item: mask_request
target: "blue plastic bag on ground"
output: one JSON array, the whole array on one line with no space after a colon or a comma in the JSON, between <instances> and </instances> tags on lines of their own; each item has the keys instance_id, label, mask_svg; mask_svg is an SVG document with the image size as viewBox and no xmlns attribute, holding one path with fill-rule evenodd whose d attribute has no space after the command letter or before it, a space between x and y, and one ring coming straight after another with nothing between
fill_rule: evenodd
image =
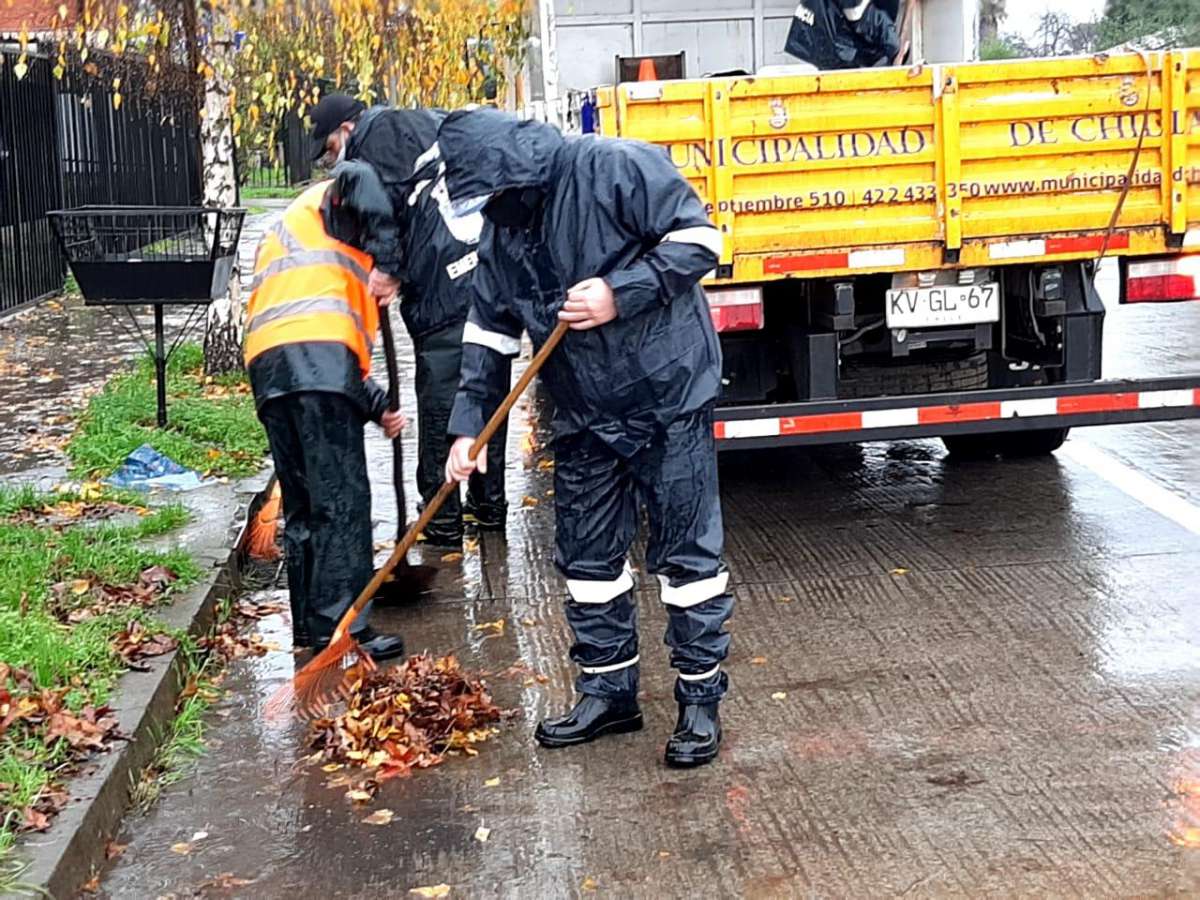
<instances>
[{"instance_id":1,"label":"blue plastic bag on ground","mask_svg":"<svg viewBox=\"0 0 1200 900\"><path fill-rule=\"evenodd\" d=\"M153 488L181 491L193 490L204 486L206 482L196 471L184 467L147 444L143 444L129 455L120 467L105 482L116 487L147 490Z\"/></svg>"}]
</instances>

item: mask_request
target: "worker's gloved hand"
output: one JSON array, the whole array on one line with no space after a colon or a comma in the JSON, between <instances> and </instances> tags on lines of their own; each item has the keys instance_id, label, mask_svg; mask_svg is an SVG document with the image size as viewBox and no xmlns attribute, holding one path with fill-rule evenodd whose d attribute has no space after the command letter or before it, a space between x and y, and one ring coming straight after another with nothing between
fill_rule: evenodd
<instances>
[{"instance_id":1,"label":"worker's gloved hand","mask_svg":"<svg viewBox=\"0 0 1200 900\"><path fill-rule=\"evenodd\" d=\"M465 482L477 468L482 475L487 473L487 444L481 447L476 460L471 460L468 454L475 439L471 437L458 437L452 446L446 465L446 482Z\"/></svg>"},{"instance_id":2,"label":"worker's gloved hand","mask_svg":"<svg viewBox=\"0 0 1200 900\"><path fill-rule=\"evenodd\" d=\"M407 419L401 412L389 410L383 413L380 424L387 438L395 440L407 425Z\"/></svg>"},{"instance_id":3,"label":"worker's gloved hand","mask_svg":"<svg viewBox=\"0 0 1200 900\"><path fill-rule=\"evenodd\" d=\"M567 300L558 316L561 321L567 321L572 330L587 330L609 322L617 317L617 310L612 289L603 278L593 277L580 282L568 290Z\"/></svg>"},{"instance_id":4,"label":"worker's gloved hand","mask_svg":"<svg viewBox=\"0 0 1200 900\"><path fill-rule=\"evenodd\" d=\"M394 300L399 290L400 284L398 279L377 269L373 269L369 275L368 286L369 292L377 301L380 306L386 307Z\"/></svg>"}]
</instances>

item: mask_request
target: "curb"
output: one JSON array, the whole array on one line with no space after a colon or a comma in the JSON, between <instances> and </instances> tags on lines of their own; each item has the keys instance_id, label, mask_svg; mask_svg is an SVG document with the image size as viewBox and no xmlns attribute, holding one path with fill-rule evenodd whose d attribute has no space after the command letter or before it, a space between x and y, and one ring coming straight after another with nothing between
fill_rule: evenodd
<instances>
[{"instance_id":1,"label":"curb","mask_svg":"<svg viewBox=\"0 0 1200 900\"><path fill-rule=\"evenodd\" d=\"M130 801L131 788L140 771L151 761L175 716L175 704L183 685L185 664L178 650L145 661L149 671L127 672L119 679L110 703L116 714L119 732L128 738L96 758L91 769L69 780L70 800L46 834L29 837L17 845L28 866L18 878L22 891L53 898L72 898L105 862L106 843L118 833ZM217 602L239 588L244 561L243 546L248 522L264 501L270 481L263 483L270 470L237 483L232 497L238 504L223 547L202 548L196 553L200 562L211 564L203 578L159 615L164 624L196 636L204 635L214 624Z\"/></svg>"}]
</instances>

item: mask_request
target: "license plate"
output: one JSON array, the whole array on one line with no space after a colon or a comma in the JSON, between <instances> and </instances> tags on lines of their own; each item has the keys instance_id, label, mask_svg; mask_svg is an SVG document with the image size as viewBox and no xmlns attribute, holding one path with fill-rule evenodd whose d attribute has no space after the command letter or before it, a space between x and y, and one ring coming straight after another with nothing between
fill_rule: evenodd
<instances>
[{"instance_id":1,"label":"license plate","mask_svg":"<svg viewBox=\"0 0 1200 900\"><path fill-rule=\"evenodd\" d=\"M889 290L886 296L886 321L889 328L922 328L995 322L999 321L999 288L996 282L968 286L946 285L924 288L909 288Z\"/></svg>"}]
</instances>

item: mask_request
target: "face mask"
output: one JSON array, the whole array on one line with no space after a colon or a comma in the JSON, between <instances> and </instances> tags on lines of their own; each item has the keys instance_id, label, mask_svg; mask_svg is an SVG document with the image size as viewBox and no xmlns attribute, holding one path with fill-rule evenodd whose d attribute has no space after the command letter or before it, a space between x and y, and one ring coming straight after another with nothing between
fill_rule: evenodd
<instances>
[{"instance_id":1,"label":"face mask","mask_svg":"<svg viewBox=\"0 0 1200 900\"><path fill-rule=\"evenodd\" d=\"M492 197L484 208L484 215L498 226L512 228L525 228L532 224L540 208L542 201L542 193L535 188L506 190Z\"/></svg>"},{"instance_id":2,"label":"face mask","mask_svg":"<svg viewBox=\"0 0 1200 900\"><path fill-rule=\"evenodd\" d=\"M863 1L852 7L843 6L843 12L845 16L850 22L855 23L859 22L865 14L866 10L870 3L870 0L861 0Z\"/></svg>"}]
</instances>

